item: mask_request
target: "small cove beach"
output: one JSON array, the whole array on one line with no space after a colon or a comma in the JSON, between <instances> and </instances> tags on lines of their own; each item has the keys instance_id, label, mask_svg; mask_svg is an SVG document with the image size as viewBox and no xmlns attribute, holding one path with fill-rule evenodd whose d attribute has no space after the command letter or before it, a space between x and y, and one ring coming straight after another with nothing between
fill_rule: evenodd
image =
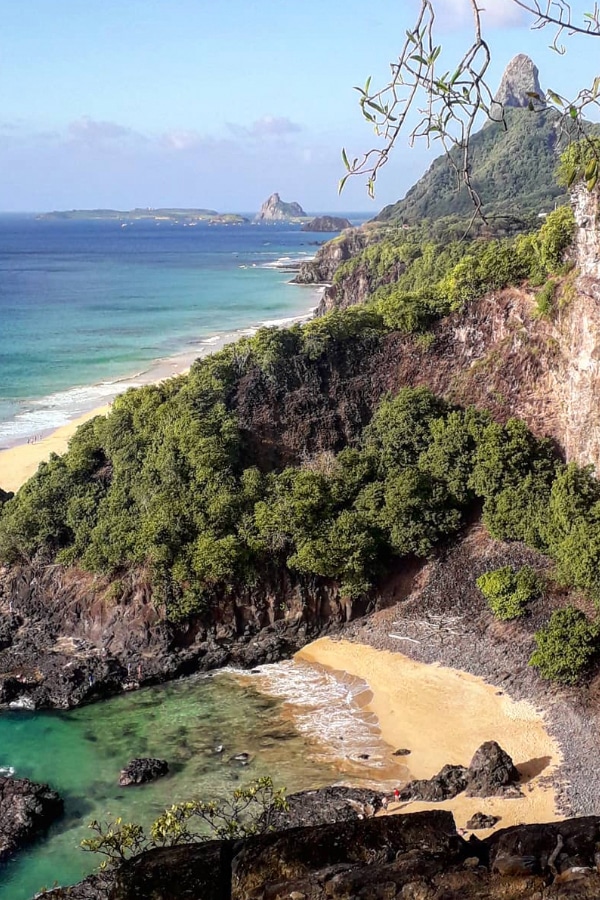
<instances>
[{"instance_id":1,"label":"small cove beach","mask_svg":"<svg viewBox=\"0 0 600 900\"><path fill-rule=\"evenodd\" d=\"M392 805L391 811L411 812L434 808L452 810L458 827L465 829L468 818L477 812L501 817L498 829L521 823L556 821L562 817L556 810L556 797L552 781L563 758L557 742L548 732L542 715L530 702L513 700L505 693L482 679L455 669L415 661L401 653L379 650L361 643L323 638L302 649L295 658L324 668L349 684L356 679L362 679L370 691L367 707L375 716L383 739L392 749L407 748L411 754L401 759L409 769L409 779L432 778L445 764L468 765L476 749L486 741L495 740L510 754L521 775L521 798L468 798L463 794L441 803L414 802Z\"/></svg>"}]
</instances>

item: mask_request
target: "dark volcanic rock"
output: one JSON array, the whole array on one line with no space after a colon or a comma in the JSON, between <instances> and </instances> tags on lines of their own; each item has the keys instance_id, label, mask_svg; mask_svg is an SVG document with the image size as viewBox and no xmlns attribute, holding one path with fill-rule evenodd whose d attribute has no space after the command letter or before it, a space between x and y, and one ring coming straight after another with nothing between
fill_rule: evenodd
<instances>
[{"instance_id":1,"label":"dark volcanic rock","mask_svg":"<svg viewBox=\"0 0 600 900\"><path fill-rule=\"evenodd\" d=\"M269 823L276 831L303 826L313 826L369 818L382 808L384 793L363 789L338 786L333 786L311 791L305 791L290 795L286 798L289 806L288 811L276 811L270 814Z\"/></svg>"},{"instance_id":2,"label":"dark volcanic rock","mask_svg":"<svg viewBox=\"0 0 600 900\"><path fill-rule=\"evenodd\" d=\"M3 861L21 847L47 828L63 812L63 802L59 795L45 784L37 784L26 779L17 779L0 777L0 861Z\"/></svg>"},{"instance_id":3,"label":"dark volcanic rock","mask_svg":"<svg viewBox=\"0 0 600 900\"><path fill-rule=\"evenodd\" d=\"M510 756L494 741L490 741L483 744L475 753L468 770L467 795L472 796L487 797L505 793L509 788L515 790L520 776Z\"/></svg>"},{"instance_id":4,"label":"dark volcanic rock","mask_svg":"<svg viewBox=\"0 0 600 900\"><path fill-rule=\"evenodd\" d=\"M145 853L124 864L102 884L96 875L72 888L58 889L46 895L56 900L204 900L455 900L554 900L568 896L584 900L596 900L600 894L600 877L596 870L596 850L600 836L600 817L577 819L543 825L518 826L501 831L483 841L473 838L467 843L458 835L450 812L430 811L411 815L396 815L271 833L236 842L228 841L163 848Z\"/></svg>"},{"instance_id":5,"label":"dark volcanic rock","mask_svg":"<svg viewBox=\"0 0 600 900\"><path fill-rule=\"evenodd\" d=\"M454 797L466 789L468 778L468 771L464 766L447 765L436 775L430 779L417 780L409 783L400 791L400 801L422 800L430 802L440 802Z\"/></svg>"},{"instance_id":6,"label":"dark volcanic rock","mask_svg":"<svg viewBox=\"0 0 600 900\"><path fill-rule=\"evenodd\" d=\"M164 776L168 773L169 767L166 760L151 758L137 758L130 761L128 765L121 770L119 778L119 785L124 786L137 785L152 781Z\"/></svg>"},{"instance_id":7,"label":"dark volcanic rock","mask_svg":"<svg viewBox=\"0 0 600 900\"><path fill-rule=\"evenodd\" d=\"M500 819L500 817L486 814L479 812L473 815L466 823L466 828L473 830L480 830L492 828Z\"/></svg>"},{"instance_id":8,"label":"dark volcanic rock","mask_svg":"<svg viewBox=\"0 0 600 900\"><path fill-rule=\"evenodd\" d=\"M330 216L320 216L313 219L304 225L301 230L305 232L338 232L348 228L352 227L352 223L346 218Z\"/></svg>"}]
</instances>

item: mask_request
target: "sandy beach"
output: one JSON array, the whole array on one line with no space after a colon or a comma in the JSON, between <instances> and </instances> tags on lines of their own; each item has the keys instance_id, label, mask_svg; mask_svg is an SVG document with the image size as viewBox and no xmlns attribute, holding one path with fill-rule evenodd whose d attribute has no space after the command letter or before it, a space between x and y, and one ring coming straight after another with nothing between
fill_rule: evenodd
<instances>
[{"instance_id":1,"label":"sandy beach","mask_svg":"<svg viewBox=\"0 0 600 900\"><path fill-rule=\"evenodd\" d=\"M17 491L37 470L41 462L46 461L51 453L62 454L67 450L69 441L79 426L90 419L98 415L106 415L110 408L109 404L89 411L34 443L19 445L0 451L0 488L7 491Z\"/></svg>"},{"instance_id":2,"label":"sandy beach","mask_svg":"<svg viewBox=\"0 0 600 900\"><path fill-rule=\"evenodd\" d=\"M468 765L475 751L484 741L495 740L510 754L522 777L522 797L513 799L459 797L439 804L415 802L396 806L391 809L416 811L433 807L452 810L459 828L465 828L467 820L476 812L501 816L498 828L521 823L554 821L562 817L557 813L555 792L551 779L561 762L561 754L558 744L547 732L543 716L528 701L512 699L501 690L472 675L454 669L417 662L399 653L375 649L364 644L324 638L309 645L298 653L296 658L336 671L340 677L361 678L367 683L372 694L368 707L377 717L382 737L393 749L406 748L412 752L402 760L408 766L411 778L430 778L447 763Z\"/></svg>"},{"instance_id":3,"label":"sandy beach","mask_svg":"<svg viewBox=\"0 0 600 900\"><path fill-rule=\"evenodd\" d=\"M44 434L34 443L21 443L0 449L0 489L15 492L36 472L40 463L47 460L51 453L63 454L67 450L70 439L81 424L98 415L104 415L110 410L110 403L105 403L82 413L51 432ZM219 351L228 344L256 331L258 326L203 339L195 349L171 358L156 360L149 370L133 380L124 378L114 383L114 389L107 398L111 401L120 393L129 388L159 383L169 378L187 373L195 360ZM284 327L311 319L323 289L312 289L310 308L287 318L264 323L273 326Z\"/></svg>"}]
</instances>

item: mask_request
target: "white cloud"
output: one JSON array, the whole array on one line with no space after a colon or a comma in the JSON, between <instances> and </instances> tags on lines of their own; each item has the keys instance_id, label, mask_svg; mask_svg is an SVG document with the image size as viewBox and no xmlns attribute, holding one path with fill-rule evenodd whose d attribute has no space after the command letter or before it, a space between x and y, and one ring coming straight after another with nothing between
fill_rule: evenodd
<instances>
[{"instance_id":1,"label":"white cloud","mask_svg":"<svg viewBox=\"0 0 600 900\"><path fill-rule=\"evenodd\" d=\"M95 147L125 140L145 140L142 135L129 128L114 122L95 120L88 116L84 116L69 123L67 127L67 137L74 142L84 144L91 147Z\"/></svg>"},{"instance_id":2,"label":"white cloud","mask_svg":"<svg viewBox=\"0 0 600 900\"><path fill-rule=\"evenodd\" d=\"M266 115L252 123L249 127L233 123L226 123L229 130L237 137L245 140L250 138L254 140L275 139L284 138L291 134L294 134L302 131L302 126L294 122L287 117L283 116L278 116Z\"/></svg>"}]
</instances>

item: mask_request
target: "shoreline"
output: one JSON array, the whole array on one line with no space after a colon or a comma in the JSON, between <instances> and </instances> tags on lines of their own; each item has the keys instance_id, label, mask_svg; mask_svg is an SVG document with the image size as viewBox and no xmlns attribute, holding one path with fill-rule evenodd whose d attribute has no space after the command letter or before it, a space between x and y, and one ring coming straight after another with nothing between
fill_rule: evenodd
<instances>
[{"instance_id":1,"label":"shoreline","mask_svg":"<svg viewBox=\"0 0 600 900\"><path fill-rule=\"evenodd\" d=\"M409 773L407 780L432 777L446 764L468 765L475 751L484 741L495 740L510 754L521 774L521 798L470 798L462 794L440 803L415 802L390 804L391 812L415 812L427 809L446 809L453 813L458 827L465 830L467 821L476 812L499 816L499 823L484 834L512 825L556 821L564 817L557 811L556 777L562 762L561 748L549 732L543 715L528 701L516 700L483 679L460 670L414 660L401 653L378 649L363 643L325 637L311 643L296 654L295 659L328 671L344 681L360 678L369 686L370 697L366 708L375 715L382 738L390 748L390 761L394 750L407 748L411 754L400 758Z\"/></svg>"},{"instance_id":2,"label":"shoreline","mask_svg":"<svg viewBox=\"0 0 600 900\"><path fill-rule=\"evenodd\" d=\"M186 374L194 362L220 350L244 336L251 336L261 327L288 327L294 324L309 321L315 313L323 288L311 285L311 306L294 315L266 321L258 324L193 341L195 348L167 358L153 360L147 369L132 376L124 376L89 387L98 389L105 388L102 398L103 402L87 409L75 410L73 416L55 428L41 429L39 440L29 444L23 440L5 441L0 447L0 489L15 492L36 472L40 463L46 461L52 452L61 455L67 451L69 441L80 425L99 415L106 415L115 397L129 389L160 383L170 378Z\"/></svg>"}]
</instances>

